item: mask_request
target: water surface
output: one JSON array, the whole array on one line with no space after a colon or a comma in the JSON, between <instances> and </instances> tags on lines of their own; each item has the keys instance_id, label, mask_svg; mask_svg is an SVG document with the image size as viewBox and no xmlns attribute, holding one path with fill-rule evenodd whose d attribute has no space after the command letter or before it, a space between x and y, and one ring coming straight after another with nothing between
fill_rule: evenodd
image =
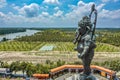
<instances>
[{"instance_id":1,"label":"water surface","mask_svg":"<svg viewBox=\"0 0 120 80\"><path fill-rule=\"evenodd\" d=\"M12 40L16 38L19 38L23 36L30 36L34 34L35 33L40 32L37 30L28 30L28 29L24 32L13 33L2 35L0 35L0 41L4 38Z\"/></svg>"}]
</instances>

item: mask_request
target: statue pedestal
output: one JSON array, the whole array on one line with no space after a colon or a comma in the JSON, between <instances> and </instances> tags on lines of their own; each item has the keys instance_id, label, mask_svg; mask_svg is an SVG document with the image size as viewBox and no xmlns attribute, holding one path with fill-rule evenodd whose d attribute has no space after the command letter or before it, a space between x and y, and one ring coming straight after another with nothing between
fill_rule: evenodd
<instances>
[{"instance_id":1,"label":"statue pedestal","mask_svg":"<svg viewBox=\"0 0 120 80\"><path fill-rule=\"evenodd\" d=\"M88 75L82 74L81 75L80 73L79 78L78 80L99 80L92 74Z\"/></svg>"}]
</instances>

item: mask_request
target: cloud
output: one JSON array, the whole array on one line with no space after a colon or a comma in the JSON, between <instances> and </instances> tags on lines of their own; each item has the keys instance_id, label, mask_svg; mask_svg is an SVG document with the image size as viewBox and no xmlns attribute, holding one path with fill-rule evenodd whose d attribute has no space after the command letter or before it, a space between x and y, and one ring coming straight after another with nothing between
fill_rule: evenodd
<instances>
[{"instance_id":1,"label":"cloud","mask_svg":"<svg viewBox=\"0 0 120 80\"><path fill-rule=\"evenodd\" d=\"M3 26L6 25L14 25L12 24L18 25L20 23L21 25L21 21L22 22L26 19L22 17L24 16L19 15L15 15L11 12L7 13L9 14L5 14L1 12L0 13L0 22L1 20L3 24L4 22Z\"/></svg>"},{"instance_id":2,"label":"cloud","mask_svg":"<svg viewBox=\"0 0 120 80\"><path fill-rule=\"evenodd\" d=\"M57 0L44 0L43 3L52 4L59 4L61 3Z\"/></svg>"},{"instance_id":3,"label":"cloud","mask_svg":"<svg viewBox=\"0 0 120 80\"><path fill-rule=\"evenodd\" d=\"M5 14L1 12L0 13L0 25L3 25L1 26L0 27L7 27L5 26L10 27L31 27L36 26L34 27L39 26L37 27L43 26L41 27L51 25L52 22L54 25L53 21L54 20L50 18L52 17L48 14L50 13L44 12L43 12L36 17L32 17L30 18L20 14L18 15L19 14L14 14L11 12L7 13L9 14Z\"/></svg>"},{"instance_id":4,"label":"cloud","mask_svg":"<svg viewBox=\"0 0 120 80\"><path fill-rule=\"evenodd\" d=\"M100 11L105 5L106 4L101 4L96 7L97 11Z\"/></svg>"},{"instance_id":5,"label":"cloud","mask_svg":"<svg viewBox=\"0 0 120 80\"><path fill-rule=\"evenodd\" d=\"M57 12L53 14L55 17L61 17L63 15L63 11L59 10Z\"/></svg>"},{"instance_id":6,"label":"cloud","mask_svg":"<svg viewBox=\"0 0 120 80\"><path fill-rule=\"evenodd\" d=\"M81 17L85 15L89 15L91 9L91 5L95 3L94 2L86 3L82 2L84 1L80 1L76 4L78 5L76 6L71 5L73 6L68 5L72 8L72 11L64 15L70 20L74 20L73 22L76 21L78 21ZM71 18L72 19L70 19L70 18Z\"/></svg>"},{"instance_id":7,"label":"cloud","mask_svg":"<svg viewBox=\"0 0 120 80\"><path fill-rule=\"evenodd\" d=\"M7 15L1 12L0 13L0 21L4 22L10 19L8 18L10 17L5 16Z\"/></svg>"},{"instance_id":8,"label":"cloud","mask_svg":"<svg viewBox=\"0 0 120 80\"><path fill-rule=\"evenodd\" d=\"M64 20L64 24L68 24L74 26L72 25L76 25L77 27L77 23L83 16L88 15L89 15L91 6L94 2L84 3L83 1L79 1L77 5L76 6L74 5L70 6L72 5L69 5L70 8L72 8L72 12L71 10L70 12L65 14ZM120 14L119 16L120 10L119 9L117 10L108 10L104 9L105 4L101 3L103 4L96 5L96 8L98 12L98 19L97 26L102 27L100 26L105 27L110 27L114 25L114 23L117 23L115 25L120 26L120 25L117 24L119 24L118 21L120 21L119 18L120 20Z\"/></svg>"},{"instance_id":9,"label":"cloud","mask_svg":"<svg viewBox=\"0 0 120 80\"><path fill-rule=\"evenodd\" d=\"M42 12L42 14L41 12L42 16L47 17L49 16L49 13L47 12Z\"/></svg>"},{"instance_id":10,"label":"cloud","mask_svg":"<svg viewBox=\"0 0 120 80\"><path fill-rule=\"evenodd\" d=\"M110 2L108 1L117 2L120 0L102 0L102 2Z\"/></svg>"},{"instance_id":11,"label":"cloud","mask_svg":"<svg viewBox=\"0 0 120 80\"><path fill-rule=\"evenodd\" d=\"M14 11L15 10L19 10L21 8L18 6L13 6Z\"/></svg>"},{"instance_id":12,"label":"cloud","mask_svg":"<svg viewBox=\"0 0 120 80\"><path fill-rule=\"evenodd\" d=\"M55 7L54 10L59 10L59 7Z\"/></svg>"},{"instance_id":13,"label":"cloud","mask_svg":"<svg viewBox=\"0 0 120 80\"><path fill-rule=\"evenodd\" d=\"M114 0L114 2L118 2L120 0Z\"/></svg>"},{"instance_id":14,"label":"cloud","mask_svg":"<svg viewBox=\"0 0 120 80\"><path fill-rule=\"evenodd\" d=\"M15 10L18 10L19 14L15 14L15 13L13 14L12 12L6 13L0 12L0 25L5 26L12 26L12 27L16 26L27 27L25 26L34 27L32 26L39 27L62 27L60 26L64 27L68 26L69 27L77 27L78 21L81 20L82 17L86 15L89 15L91 8L90 10L91 5L95 2L84 3L86 2L80 1L76 4L78 5L71 5L69 4L68 6L70 10L68 11L70 12L66 12L61 9L60 11L60 7L54 7L54 12L52 13L48 11L50 10L44 10L45 6L47 9L49 5L40 7L40 9L39 10L39 5L34 3L29 5L25 5L22 7L21 7L14 5L13 6ZM104 9L105 3L101 3L101 4L96 5L96 7L98 11L98 17L97 28L99 25L99 27L103 26L101 27L108 27L115 26L119 27L120 26L119 21L120 21L120 17L119 12L120 14L120 9L116 10L110 10Z\"/></svg>"},{"instance_id":15,"label":"cloud","mask_svg":"<svg viewBox=\"0 0 120 80\"><path fill-rule=\"evenodd\" d=\"M18 9L20 14L21 14L27 17L37 17L39 14L39 5L35 3L33 3L29 5L26 5L20 9ZM16 9L18 8L17 6Z\"/></svg>"},{"instance_id":16,"label":"cloud","mask_svg":"<svg viewBox=\"0 0 120 80\"><path fill-rule=\"evenodd\" d=\"M116 10L111 10L113 11L103 9L102 10L99 14L100 19L101 18L114 19L120 19L120 14L119 16L120 10L120 9Z\"/></svg>"},{"instance_id":17,"label":"cloud","mask_svg":"<svg viewBox=\"0 0 120 80\"><path fill-rule=\"evenodd\" d=\"M68 7L72 10L76 8L76 5L68 5Z\"/></svg>"},{"instance_id":18,"label":"cloud","mask_svg":"<svg viewBox=\"0 0 120 80\"><path fill-rule=\"evenodd\" d=\"M64 22L63 23L68 25L65 26L75 26L76 25L77 27L78 22L83 16L88 15L89 15L91 9L90 8L93 3L94 2L86 3L82 2L84 1L80 1L76 4L78 5L69 5L67 6L71 8L71 11L65 14L65 16L63 20Z\"/></svg>"},{"instance_id":19,"label":"cloud","mask_svg":"<svg viewBox=\"0 0 120 80\"><path fill-rule=\"evenodd\" d=\"M85 6L86 4L82 1L80 1L76 4L79 6Z\"/></svg>"},{"instance_id":20,"label":"cloud","mask_svg":"<svg viewBox=\"0 0 120 80\"><path fill-rule=\"evenodd\" d=\"M47 6L40 6L40 10L45 11L46 11L50 8Z\"/></svg>"},{"instance_id":21,"label":"cloud","mask_svg":"<svg viewBox=\"0 0 120 80\"><path fill-rule=\"evenodd\" d=\"M4 24L4 20L5 16L1 11L0 14L0 25L3 25Z\"/></svg>"},{"instance_id":22,"label":"cloud","mask_svg":"<svg viewBox=\"0 0 120 80\"><path fill-rule=\"evenodd\" d=\"M2 8L6 6L7 4L6 0L0 0L0 8Z\"/></svg>"},{"instance_id":23,"label":"cloud","mask_svg":"<svg viewBox=\"0 0 120 80\"><path fill-rule=\"evenodd\" d=\"M0 18L1 18L5 17L5 13L4 15L1 11L0 14Z\"/></svg>"},{"instance_id":24,"label":"cloud","mask_svg":"<svg viewBox=\"0 0 120 80\"><path fill-rule=\"evenodd\" d=\"M102 0L102 2L109 2L111 0Z\"/></svg>"},{"instance_id":25,"label":"cloud","mask_svg":"<svg viewBox=\"0 0 120 80\"><path fill-rule=\"evenodd\" d=\"M20 8L20 6L15 6L17 5L13 3L11 6L14 10L19 10Z\"/></svg>"}]
</instances>

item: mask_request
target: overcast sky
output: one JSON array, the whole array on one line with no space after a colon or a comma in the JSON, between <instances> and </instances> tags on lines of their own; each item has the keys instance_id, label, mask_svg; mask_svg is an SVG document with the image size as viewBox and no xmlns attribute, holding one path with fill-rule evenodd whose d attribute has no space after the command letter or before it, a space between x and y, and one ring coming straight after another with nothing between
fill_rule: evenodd
<instances>
[{"instance_id":1,"label":"overcast sky","mask_svg":"<svg viewBox=\"0 0 120 80\"><path fill-rule=\"evenodd\" d=\"M81 17L85 15L89 15L90 11L90 8L93 3L95 3L98 11L98 17L97 28L120 28L120 0L0 0L0 28L3 27L41 27L39 28L44 27L66 27L64 28L70 27L74 27L76 28L78 24L78 22L81 18Z\"/></svg>"}]
</instances>

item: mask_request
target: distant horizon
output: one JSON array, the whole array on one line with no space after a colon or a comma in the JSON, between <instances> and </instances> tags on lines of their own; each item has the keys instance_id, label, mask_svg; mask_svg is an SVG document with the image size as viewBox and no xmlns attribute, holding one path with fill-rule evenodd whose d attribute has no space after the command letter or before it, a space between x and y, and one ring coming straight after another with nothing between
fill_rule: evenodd
<instances>
[{"instance_id":1,"label":"distant horizon","mask_svg":"<svg viewBox=\"0 0 120 80\"><path fill-rule=\"evenodd\" d=\"M56 29L58 28L59 30L60 28L63 29L76 28L78 27L0 27L0 29L3 28L9 28L7 29L12 28L27 28L25 29L34 28L45 29L49 28L48 29L50 28L51 30L51 28ZM120 29L120 28L114 27L113 28L109 27L110 28L106 27L102 28L104 27L98 27L95 29Z\"/></svg>"}]
</instances>

